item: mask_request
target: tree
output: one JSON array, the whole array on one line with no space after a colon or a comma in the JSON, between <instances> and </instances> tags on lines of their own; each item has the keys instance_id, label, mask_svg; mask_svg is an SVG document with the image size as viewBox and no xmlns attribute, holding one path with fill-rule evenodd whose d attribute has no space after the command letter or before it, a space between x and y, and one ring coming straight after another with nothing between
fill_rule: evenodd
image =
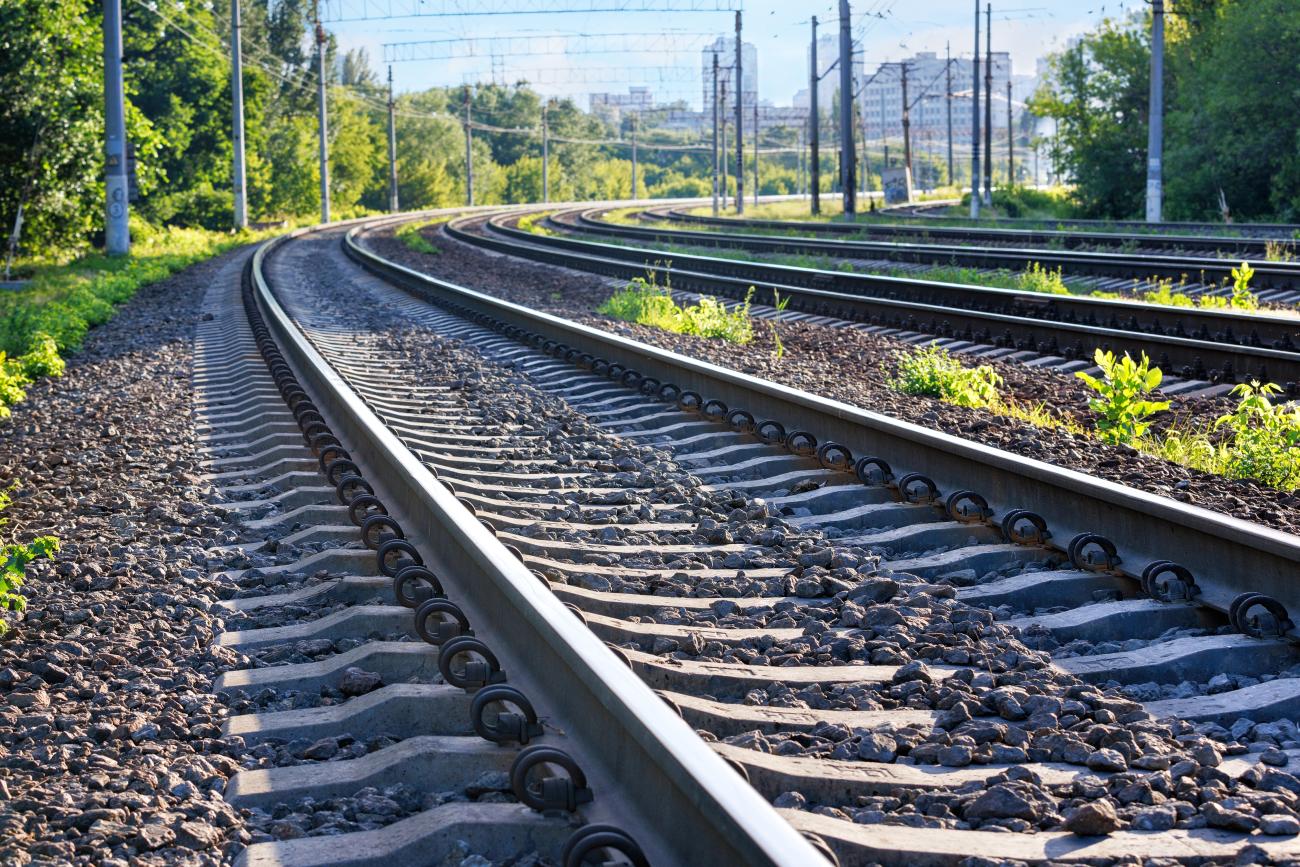
<instances>
[{"instance_id":1,"label":"tree","mask_svg":"<svg viewBox=\"0 0 1300 867\"><path fill-rule=\"evenodd\" d=\"M1036 115L1055 119L1059 125L1059 143L1053 157L1075 184L1073 194L1084 216L1122 218L1139 216L1143 208L1145 189L1146 134L1149 111L1149 27L1143 28L1137 18L1123 20L1105 19L1096 31L1085 35L1076 45L1050 58L1048 75L1029 104Z\"/></svg>"}]
</instances>

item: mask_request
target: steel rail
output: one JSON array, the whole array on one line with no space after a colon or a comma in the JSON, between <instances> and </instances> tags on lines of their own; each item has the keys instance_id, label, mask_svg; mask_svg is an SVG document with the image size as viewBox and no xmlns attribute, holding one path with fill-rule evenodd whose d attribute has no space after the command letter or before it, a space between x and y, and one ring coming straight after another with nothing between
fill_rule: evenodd
<instances>
[{"instance_id":1,"label":"steel rail","mask_svg":"<svg viewBox=\"0 0 1300 867\"><path fill-rule=\"evenodd\" d=\"M585 213L578 216L582 231L670 243L738 248L756 252L821 255L839 258L882 258L894 261L924 264L956 264L971 267L1022 270L1033 263L1050 268L1062 268L1065 272L1122 278L1145 277L1198 279L1201 284L1210 285L1232 280L1231 271L1240 265L1240 260L1160 254L1136 254L1024 247L982 247L969 245L910 242L830 239L742 233L724 234L716 232L622 226L596 220ZM1251 284L1257 288L1295 288L1300 286L1300 263L1266 262L1254 262L1255 275Z\"/></svg>"},{"instance_id":2,"label":"steel rail","mask_svg":"<svg viewBox=\"0 0 1300 867\"><path fill-rule=\"evenodd\" d=\"M473 621L493 626L489 639L514 684L530 695L537 704L557 707L549 726L594 782L596 800L582 808L588 820L630 823L652 862L777 865L793 867L826 863L821 856L640 680L587 628L455 498L328 364L278 302L263 270L269 255L296 238L332 226L297 230L261 246L253 258L255 300L284 353L330 423L353 448L354 460L379 482L400 521L434 553L433 568L455 592ZM348 235L347 251L374 270L381 262L356 246ZM408 216L369 222L371 226L412 219Z\"/></svg>"},{"instance_id":3,"label":"steel rail","mask_svg":"<svg viewBox=\"0 0 1300 867\"><path fill-rule=\"evenodd\" d=\"M1300 230L1300 224L1273 222L1243 222L1239 223L1180 221L1164 221L1157 223L1149 223L1143 220L1113 220L1078 218L1039 220L1069 227L1082 227L1105 226L1143 230L1210 231L1219 231L1230 228L1243 232L1262 233L1254 237L1282 240L1294 240ZM881 217L903 216L938 222L967 220L967 217L936 213L938 208L950 206L959 200L935 201L881 209L877 215ZM992 223L1012 224L1034 221L1028 218L993 216L986 218Z\"/></svg>"},{"instance_id":4,"label":"steel rail","mask_svg":"<svg viewBox=\"0 0 1300 867\"><path fill-rule=\"evenodd\" d=\"M1230 379L1251 378L1283 382L1293 392L1300 377L1300 351L1215 342L1207 329L1210 321L1255 324L1248 314L1229 314L1228 320L1210 318L1210 311L1034 293L801 268L665 252L561 237L536 235L502 225L509 215L490 218L486 224L495 237L466 232L455 220L444 227L451 237L498 252L626 279L652 274L676 288L742 299L753 289L756 302L773 304L778 293L792 310L924 331L943 337L960 337L1075 358L1089 358L1097 346L1134 354L1145 352L1167 371L1185 369L1189 378L1209 378L1212 373L1201 368L1232 372ZM1261 323L1285 330L1281 339L1297 344L1290 336L1300 321L1260 315ZM1122 327L1120 316L1133 320L1140 313L1165 333L1146 333L1138 323Z\"/></svg>"},{"instance_id":5,"label":"steel rail","mask_svg":"<svg viewBox=\"0 0 1300 867\"><path fill-rule=\"evenodd\" d=\"M1090 247L1121 247L1134 243L1140 248L1206 252L1264 258L1270 238L1188 234L1136 233L959 226L933 226L872 221L855 223L716 217L689 213L677 207L647 209L642 213L650 218L699 225L799 233L810 236L825 235L851 235L866 239L877 237L922 240L970 241L1052 246L1069 249Z\"/></svg>"},{"instance_id":6,"label":"steel rail","mask_svg":"<svg viewBox=\"0 0 1300 867\"><path fill-rule=\"evenodd\" d=\"M1226 613L1242 592L1261 593L1274 597L1290 610L1300 610L1300 584L1294 580L1300 565L1300 537L898 420L851 405L778 384L531 309L425 275L385 259L358 242L355 230L346 241L349 255L373 273L425 299L555 343L691 391L735 409L746 408L758 418L774 418L790 430L810 430L820 442L842 443L856 454L884 457L898 476L917 471L935 481L941 490L972 490L985 496L995 515L1029 507L1049 520L1058 547L1080 534L1099 534L1117 543L1122 559L1114 570L1138 581L1144 567L1175 552L1195 572L1199 603Z\"/></svg>"}]
</instances>

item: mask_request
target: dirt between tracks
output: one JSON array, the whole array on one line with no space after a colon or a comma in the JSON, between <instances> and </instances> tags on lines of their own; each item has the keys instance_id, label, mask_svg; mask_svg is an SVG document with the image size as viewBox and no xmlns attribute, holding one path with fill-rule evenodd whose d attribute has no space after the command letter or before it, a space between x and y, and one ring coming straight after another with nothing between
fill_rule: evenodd
<instances>
[{"instance_id":1,"label":"dirt between tracks","mask_svg":"<svg viewBox=\"0 0 1300 867\"><path fill-rule=\"evenodd\" d=\"M985 411L953 406L935 399L902 394L888 386L895 355L909 344L856 330L803 323L775 324L785 354L778 360L772 328L765 321L756 328L753 342L745 346L669 332L616 320L593 312L620 283L607 278L499 255L455 241L436 226L423 229L424 236L440 251L435 255L414 252L385 229L367 235L367 242L381 255L432 276L666 349L954 435L1287 532L1300 535L1300 493L1286 493L1249 480L1235 480L1186 468L1123 446L1107 446L1060 429L1049 430ZM1009 362L993 361L992 365L1004 380L1006 394L1025 404L1042 404L1092 425L1086 402L1090 393L1078 378ZM1174 409L1160 418L1160 426L1215 418L1232 405L1227 399L1175 400Z\"/></svg>"}]
</instances>

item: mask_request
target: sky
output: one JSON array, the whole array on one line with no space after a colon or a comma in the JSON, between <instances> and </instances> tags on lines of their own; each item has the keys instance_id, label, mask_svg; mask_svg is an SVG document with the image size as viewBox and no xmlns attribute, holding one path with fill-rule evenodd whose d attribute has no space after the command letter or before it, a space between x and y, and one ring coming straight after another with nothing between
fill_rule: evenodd
<instances>
[{"instance_id":1,"label":"sky","mask_svg":"<svg viewBox=\"0 0 1300 867\"><path fill-rule=\"evenodd\" d=\"M395 87L399 92L492 79L493 59L482 51L483 39L524 36L495 60L498 77L509 83L525 74L540 93L574 97L582 109L587 107L586 94L595 91L625 92L630 85L647 85L659 100L686 98L698 107L700 96L700 49L716 35L734 36L734 13L710 12L624 12L433 16L326 22L344 49L365 48L379 77L386 76L385 45L436 40L444 43L436 48L409 46L388 50L408 55L432 51L466 53L466 44L448 44L446 40L480 39L474 57L405 60L392 63ZM969 55L973 47L974 0L858 0L852 4L855 37L863 42L868 73L880 62L901 59L922 50L943 54L947 42L955 55ZM811 15L818 15L822 35L838 32L838 3L833 0L745 0L743 18L744 40L755 44L758 54L760 100L789 106L796 91L807 86L807 53ZM1090 29L1104 16L1118 16L1142 7L1144 0L1010 0L993 8L993 51L1010 50L1015 74L1034 74L1036 59L1062 46L1068 38ZM459 0L446 4L469 10L499 5L499 0ZM332 0L339 6L381 5L377 0ZM625 49L648 43L669 51L637 53ZM412 8L419 0L386 0L382 6ZM586 0L555 0L550 7L587 6ZM599 49L590 53L562 52L576 43ZM581 43L561 38L560 34L590 37Z\"/></svg>"}]
</instances>

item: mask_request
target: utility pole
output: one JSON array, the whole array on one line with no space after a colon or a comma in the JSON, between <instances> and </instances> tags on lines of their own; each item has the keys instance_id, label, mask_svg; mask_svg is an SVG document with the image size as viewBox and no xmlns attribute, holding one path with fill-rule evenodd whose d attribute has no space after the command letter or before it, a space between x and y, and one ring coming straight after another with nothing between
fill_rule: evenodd
<instances>
[{"instance_id":1,"label":"utility pole","mask_svg":"<svg viewBox=\"0 0 1300 867\"><path fill-rule=\"evenodd\" d=\"M950 44L946 44L946 64L945 68L946 80L946 111L947 133L947 159L948 185L955 185L953 139L952 110L953 97L952 82L952 63L950 51Z\"/></svg>"},{"instance_id":2,"label":"utility pole","mask_svg":"<svg viewBox=\"0 0 1300 867\"><path fill-rule=\"evenodd\" d=\"M737 191L735 199L737 215L744 215L743 123L743 108L744 94L742 56L742 13L738 9L735 14L735 62L736 84L736 148L737 160L736 179Z\"/></svg>"},{"instance_id":3,"label":"utility pole","mask_svg":"<svg viewBox=\"0 0 1300 867\"><path fill-rule=\"evenodd\" d=\"M637 198L637 135L638 115L634 113L632 116L631 131L631 198Z\"/></svg>"},{"instance_id":4,"label":"utility pole","mask_svg":"<svg viewBox=\"0 0 1300 867\"><path fill-rule=\"evenodd\" d=\"M542 203L549 203L549 135L547 111L550 103L544 103L542 107L542 148L543 152L542 175Z\"/></svg>"},{"instance_id":5,"label":"utility pole","mask_svg":"<svg viewBox=\"0 0 1300 867\"><path fill-rule=\"evenodd\" d=\"M232 135L233 157L234 225L237 230L248 226L246 193L245 142L243 104L240 0L231 0L232 26L231 42L232 66L232 104L233 122Z\"/></svg>"},{"instance_id":6,"label":"utility pole","mask_svg":"<svg viewBox=\"0 0 1300 867\"><path fill-rule=\"evenodd\" d=\"M812 35L810 57L810 102L809 131L810 145L809 158L811 206L811 215L820 215L820 143L819 136L820 118L818 102L818 86L819 82L817 48L817 34L818 20L814 15L811 20Z\"/></svg>"},{"instance_id":7,"label":"utility pole","mask_svg":"<svg viewBox=\"0 0 1300 867\"><path fill-rule=\"evenodd\" d=\"M391 213L399 212L398 180L397 175L396 153L395 104L393 94L392 64L388 68L388 138L389 164L389 208Z\"/></svg>"},{"instance_id":8,"label":"utility pole","mask_svg":"<svg viewBox=\"0 0 1300 867\"><path fill-rule=\"evenodd\" d=\"M807 194L807 167L805 163L805 131L800 127L797 134L797 165L799 194L803 196Z\"/></svg>"},{"instance_id":9,"label":"utility pole","mask_svg":"<svg viewBox=\"0 0 1300 867\"><path fill-rule=\"evenodd\" d=\"M325 58L326 34L318 19L318 6L316 10L315 35L317 46L319 162L321 213L322 223L328 223L330 219L329 171L328 162L328 133Z\"/></svg>"},{"instance_id":10,"label":"utility pole","mask_svg":"<svg viewBox=\"0 0 1300 867\"><path fill-rule=\"evenodd\" d=\"M1146 205L1146 222L1159 222L1162 218L1163 83L1164 19L1164 0L1152 0L1153 14L1151 44L1150 98L1148 142Z\"/></svg>"},{"instance_id":11,"label":"utility pole","mask_svg":"<svg viewBox=\"0 0 1300 867\"><path fill-rule=\"evenodd\" d=\"M980 26L979 0L974 0L975 10L974 27L973 85L971 140L972 154L970 216L973 220L980 217L980 195L979 191L980 165L980 81L979 72L980 60L979 56L980 42L979 24Z\"/></svg>"},{"instance_id":12,"label":"utility pole","mask_svg":"<svg viewBox=\"0 0 1300 867\"><path fill-rule=\"evenodd\" d=\"M726 114L727 94L727 80L725 77L721 83L722 118L721 127L721 206L725 211L728 201L728 151Z\"/></svg>"},{"instance_id":13,"label":"utility pole","mask_svg":"<svg viewBox=\"0 0 1300 867\"><path fill-rule=\"evenodd\" d=\"M1015 186L1014 160L1014 134L1012 104L1012 84L1009 77L1006 85L1007 97L1008 148L1008 186Z\"/></svg>"},{"instance_id":14,"label":"utility pole","mask_svg":"<svg viewBox=\"0 0 1300 867\"><path fill-rule=\"evenodd\" d=\"M753 202L756 208L758 206L760 177L759 160L759 109L756 95L753 113L754 127L753 141L754 143L754 179Z\"/></svg>"},{"instance_id":15,"label":"utility pole","mask_svg":"<svg viewBox=\"0 0 1300 867\"><path fill-rule=\"evenodd\" d=\"M128 222L129 190L124 113L121 18L121 0L105 0L103 12L103 43L105 90L106 217L105 224L105 250L111 256L127 255L130 251L130 238Z\"/></svg>"},{"instance_id":16,"label":"utility pole","mask_svg":"<svg viewBox=\"0 0 1300 867\"><path fill-rule=\"evenodd\" d=\"M719 64L718 55L714 51L712 68L713 80L713 126L712 149L713 175L713 189L712 210L714 218L719 215L719 118L720 114L719 93Z\"/></svg>"},{"instance_id":17,"label":"utility pole","mask_svg":"<svg viewBox=\"0 0 1300 867\"><path fill-rule=\"evenodd\" d=\"M849 0L839 0L840 22L840 123L841 145L841 179L844 215L851 220L856 212L855 150L852 111L854 101L852 69L852 38Z\"/></svg>"},{"instance_id":18,"label":"utility pole","mask_svg":"<svg viewBox=\"0 0 1300 867\"><path fill-rule=\"evenodd\" d=\"M986 3L986 56L985 85L985 145L984 149L986 156L984 163L984 205L991 205L993 155L992 150L992 84L993 74L991 50L991 3Z\"/></svg>"},{"instance_id":19,"label":"utility pole","mask_svg":"<svg viewBox=\"0 0 1300 867\"><path fill-rule=\"evenodd\" d=\"M467 205L472 207L474 203L474 190L472 156L471 98L470 89L467 84L465 92L465 165Z\"/></svg>"},{"instance_id":20,"label":"utility pole","mask_svg":"<svg viewBox=\"0 0 1300 867\"><path fill-rule=\"evenodd\" d=\"M908 181L908 188L910 192L912 173L912 156L910 130L910 108L908 102L908 67L907 62L900 63L901 77L902 103L902 125L904 141L904 158Z\"/></svg>"}]
</instances>

